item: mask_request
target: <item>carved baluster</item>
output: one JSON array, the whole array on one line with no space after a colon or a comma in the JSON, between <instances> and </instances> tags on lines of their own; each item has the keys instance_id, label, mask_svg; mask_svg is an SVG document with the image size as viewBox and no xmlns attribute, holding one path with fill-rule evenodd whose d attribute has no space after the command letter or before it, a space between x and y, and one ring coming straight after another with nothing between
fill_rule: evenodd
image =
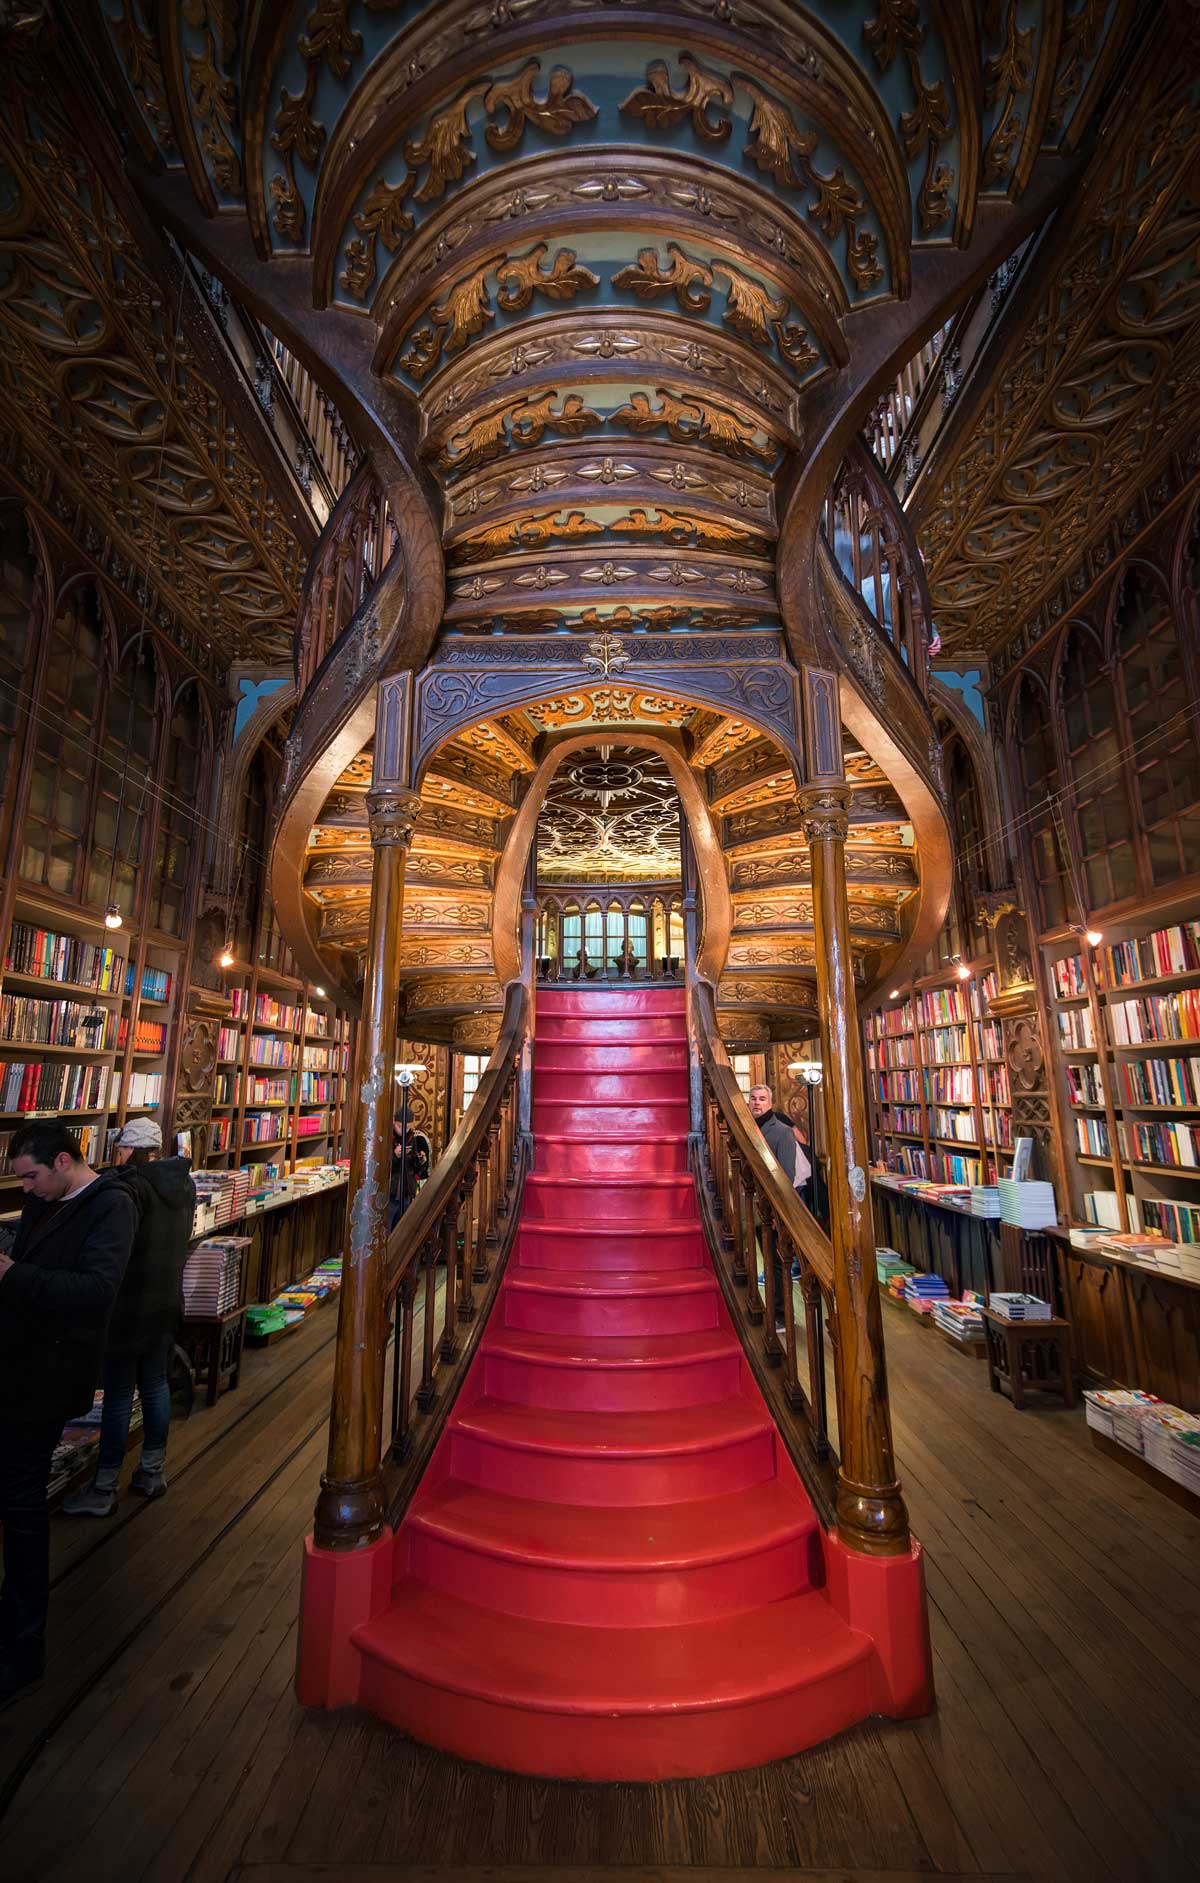
<instances>
[{"instance_id":1,"label":"carved baluster","mask_svg":"<svg viewBox=\"0 0 1200 1883\"><path fill-rule=\"evenodd\" d=\"M736 1150L730 1147L728 1159L729 1171L729 1227L733 1240L733 1261L732 1270L734 1279L740 1286L747 1283L747 1259L746 1230L743 1211L743 1164Z\"/></svg>"},{"instance_id":2,"label":"carved baluster","mask_svg":"<svg viewBox=\"0 0 1200 1883\"><path fill-rule=\"evenodd\" d=\"M741 1219L744 1227L747 1298L747 1310L750 1321L756 1325L763 1320L764 1310L758 1279L758 1248L756 1230L756 1190L752 1179L743 1166L741 1173Z\"/></svg>"},{"instance_id":3,"label":"carved baluster","mask_svg":"<svg viewBox=\"0 0 1200 1883\"><path fill-rule=\"evenodd\" d=\"M397 1304L396 1339L400 1349L400 1360L397 1384L394 1394L392 1460L401 1463L408 1455L412 1446L411 1418L414 1317L413 1310L416 1285L415 1270L411 1266L402 1279Z\"/></svg>"},{"instance_id":4,"label":"carved baluster","mask_svg":"<svg viewBox=\"0 0 1200 1883\"><path fill-rule=\"evenodd\" d=\"M488 1195L489 1203L487 1244L490 1249L499 1245L499 1227L501 1211L502 1177L503 1170L501 1145L502 1119L496 1114L489 1125L488 1174Z\"/></svg>"},{"instance_id":5,"label":"carved baluster","mask_svg":"<svg viewBox=\"0 0 1200 1883\"><path fill-rule=\"evenodd\" d=\"M804 1397L799 1384L794 1292L790 1272L793 1255L792 1245L785 1237L779 1237L777 1245L780 1260L784 1273L783 1307L784 1329L783 1333L784 1389L788 1404L795 1409L803 1407Z\"/></svg>"},{"instance_id":6,"label":"carved baluster","mask_svg":"<svg viewBox=\"0 0 1200 1883\"><path fill-rule=\"evenodd\" d=\"M808 1271L802 1284L805 1313L805 1327L809 1377L809 1398L814 1426L814 1444L817 1458L823 1460L829 1456L827 1389L823 1325L824 1317L824 1303L819 1281Z\"/></svg>"},{"instance_id":7,"label":"carved baluster","mask_svg":"<svg viewBox=\"0 0 1200 1883\"><path fill-rule=\"evenodd\" d=\"M462 1322L470 1322L475 1316L474 1285L475 1273L477 1168L473 1164L466 1174L462 1257L459 1282L458 1319Z\"/></svg>"},{"instance_id":8,"label":"carved baluster","mask_svg":"<svg viewBox=\"0 0 1200 1883\"><path fill-rule=\"evenodd\" d=\"M477 1186L477 1218L475 1234L475 1259L473 1279L477 1284L486 1282L490 1274L487 1257L487 1246L490 1236L494 1168L490 1153L490 1137L486 1133L475 1156L479 1176Z\"/></svg>"},{"instance_id":9,"label":"carved baluster","mask_svg":"<svg viewBox=\"0 0 1200 1883\"><path fill-rule=\"evenodd\" d=\"M416 1396L417 1405L423 1411L429 1410L436 1398L434 1371L437 1256L444 1239L445 1216L440 1231L430 1236L423 1250L424 1268L424 1306L421 1379Z\"/></svg>"},{"instance_id":10,"label":"carved baluster","mask_svg":"<svg viewBox=\"0 0 1200 1883\"><path fill-rule=\"evenodd\" d=\"M779 1238L776 1223L771 1210L763 1205L760 1199L760 1234L763 1256L765 1323L763 1345L765 1357L773 1365L780 1362L783 1353L775 1323L784 1304L777 1299L776 1278L776 1259L779 1248ZM785 1274L783 1280L784 1295L790 1290L790 1278Z\"/></svg>"},{"instance_id":11,"label":"carved baluster","mask_svg":"<svg viewBox=\"0 0 1200 1883\"><path fill-rule=\"evenodd\" d=\"M445 1268L445 1289L443 1330L440 1348L440 1358L444 1363L453 1360L457 1350L457 1318L456 1307L459 1285L459 1219L463 1204L463 1194L460 1188L442 1220L442 1252Z\"/></svg>"}]
</instances>

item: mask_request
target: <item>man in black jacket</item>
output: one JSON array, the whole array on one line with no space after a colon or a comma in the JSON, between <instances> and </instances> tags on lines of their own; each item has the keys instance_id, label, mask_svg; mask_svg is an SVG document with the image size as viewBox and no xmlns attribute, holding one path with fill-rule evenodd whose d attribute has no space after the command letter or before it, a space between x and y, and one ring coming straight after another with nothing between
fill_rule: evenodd
<instances>
[{"instance_id":1,"label":"man in black jacket","mask_svg":"<svg viewBox=\"0 0 1200 1883\"><path fill-rule=\"evenodd\" d=\"M42 1676L49 1591L49 1529L46 1491L52 1458L66 1422L91 1409L107 1323L128 1259L136 1223L136 1208L127 1186L114 1174L99 1175L87 1165L76 1136L60 1122L30 1125L14 1134L9 1155L26 1197L11 1256L0 1253L0 1522L3 1526L4 1585L0 1595L0 1708Z\"/></svg>"}]
</instances>

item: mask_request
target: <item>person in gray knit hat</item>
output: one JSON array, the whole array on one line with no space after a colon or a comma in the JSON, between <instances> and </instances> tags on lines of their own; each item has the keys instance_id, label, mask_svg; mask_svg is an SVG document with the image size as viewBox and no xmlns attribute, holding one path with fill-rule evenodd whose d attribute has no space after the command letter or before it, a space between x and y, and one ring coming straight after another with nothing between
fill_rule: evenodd
<instances>
[{"instance_id":1,"label":"person in gray knit hat","mask_svg":"<svg viewBox=\"0 0 1200 1883\"><path fill-rule=\"evenodd\" d=\"M114 1149L117 1174L129 1189L138 1210L138 1223L129 1260L109 1324L102 1377L104 1397L97 1471L91 1483L63 1501L65 1514L102 1517L114 1515L136 1388L142 1407L142 1450L129 1488L149 1499L163 1495L167 1488L165 1464L171 1405L168 1371L173 1345L183 1313L182 1276L192 1232L196 1195L187 1157L162 1157L162 1128L150 1117L136 1117L123 1126Z\"/></svg>"}]
</instances>

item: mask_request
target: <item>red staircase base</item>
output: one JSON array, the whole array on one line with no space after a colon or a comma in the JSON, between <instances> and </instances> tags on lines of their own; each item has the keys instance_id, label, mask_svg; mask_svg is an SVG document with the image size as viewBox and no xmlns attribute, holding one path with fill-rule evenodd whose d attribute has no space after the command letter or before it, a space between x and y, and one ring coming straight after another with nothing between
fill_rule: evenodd
<instances>
[{"instance_id":1,"label":"red staircase base","mask_svg":"<svg viewBox=\"0 0 1200 1883\"><path fill-rule=\"evenodd\" d=\"M908 1718L933 1704L921 1554L867 1559L824 1534L752 1377L712 1268L686 1163L686 1034L680 989L546 992L539 1000L534 1075L535 1160L511 1257L486 1329L422 1481L397 1532L360 1553L306 1549L297 1691L307 1705L360 1704L425 1742L472 1760L532 1775L589 1780L662 1780L759 1765L813 1745L876 1713Z\"/></svg>"}]
</instances>

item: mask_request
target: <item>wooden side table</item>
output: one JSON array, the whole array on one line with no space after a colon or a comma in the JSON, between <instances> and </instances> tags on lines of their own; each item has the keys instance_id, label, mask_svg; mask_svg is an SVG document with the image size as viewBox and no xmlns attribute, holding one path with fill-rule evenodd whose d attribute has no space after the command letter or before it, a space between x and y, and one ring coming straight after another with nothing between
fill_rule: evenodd
<instances>
[{"instance_id":1,"label":"wooden side table","mask_svg":"<svg viewBox=\"0 0 1200 1883\"><path fill-rule=\"evenodd\" d=\"M1026 1388L1062 1393L1067 1408L1075 1407L1076 1397L1072 1358L1071 1324L1059 1318L1013 1322L985 1307L983 1313L990 1388L995 1392L1007 1393L1016 1409L1024 1409Z\"/></svg>"},{"instance_id":2,"label":"wooden side table","mask_svg":"<svg viewBox=\"0 0 1200 1883\"><path fill-rule=\"evenodd\" d=\"M186 1319L183 1328L183 1340L190 1354L197 1384L205 1388L205 1403L210 1407L214 1405L221 1391L236 1389L239 1379L243 1348L246 1308L240 1307L219 1317Z\"/></svg>"}]
</instances>

